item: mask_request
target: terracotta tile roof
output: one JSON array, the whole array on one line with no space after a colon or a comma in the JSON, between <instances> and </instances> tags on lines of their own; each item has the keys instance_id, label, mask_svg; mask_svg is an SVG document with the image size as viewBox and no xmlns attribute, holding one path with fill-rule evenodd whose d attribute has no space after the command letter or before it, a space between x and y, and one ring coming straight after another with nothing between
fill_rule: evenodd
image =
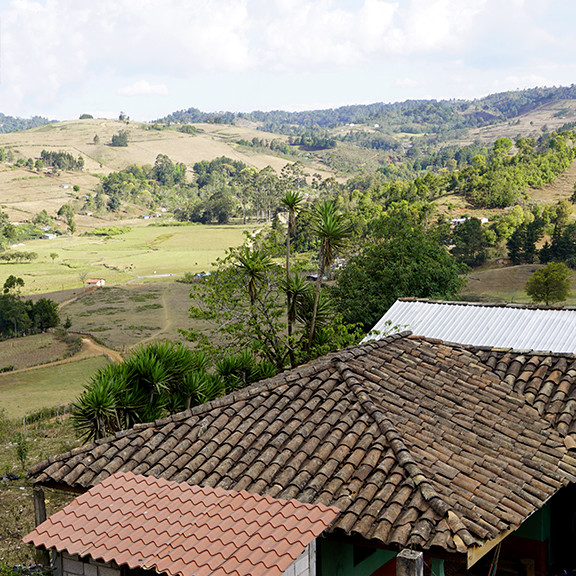
<instances>
[{"instance_id":1,"label":"terracotta tile roof","mask_svg":"<svg viewBox=\"0 0 576 576\"><path fill-rule=\"evenodd\" d=\"M460 346L397 334L387 339L340 351L208 404L151 424L146 424L41 463L29 472L37 483L86 490L120 469L192 484L219 487L338 507L342 512L329 530L376 540L384 544L425 548L438 547L451 552L464 552L521 523L548 500L561 486L576 480L576 459L565 447L559 433L531 407L507 376L506 367L492 365L497 357ZM540 374L537 369L527 375L525 390L531 390ZM510 371L519 367L510 361Z\"/></svg>"},{"instance_id":2,"label":"terracotta tile roof","mask_svg":"<svg viewBox=\"0 0 576 576\"><path fill-rule=\"evenodd\" d=\"M56 550L136 568L154 569L172 576L235 576L281 575L315 538L320 535L340 512L336 508L275 499L248 493L227 491L220 488L201 487L119 471L77 498L25 537L24 541Z\"/></svg>"}]
</instances>

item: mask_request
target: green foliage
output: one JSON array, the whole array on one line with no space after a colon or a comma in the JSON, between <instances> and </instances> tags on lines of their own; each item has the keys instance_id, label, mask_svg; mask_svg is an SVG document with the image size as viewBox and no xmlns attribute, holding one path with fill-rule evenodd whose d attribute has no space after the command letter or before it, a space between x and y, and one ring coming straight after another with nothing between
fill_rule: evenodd
<instances>
[{"instance_id":1,"label":"green foliage","mask_svg":"<svg viewBox=\"0 0 576 576\"><path fill-rule=\"evenodd\" d=\"M259 366L249 353L238 356L230 356L217 366L213 374L208 372L209 359L203 352L190 350L179 343L164 341L139 347L120 364L113 364L99 370L89 383L74 405L73 419L77 431L87 440L94 440L130 427L139 422L148 422L167 414L178 412L219 397L261 377L270 368Z\"/></svg>"},{"instance_id":2,"label":"green foliage","mask_svg":"<svg viewBox=\"0 0 576 576\"><path fill-rule=\"evenodd\" d=\"M93 115L86 113L82 113L79 118L80 120L89 119L93 119Z\"/></svg>"},{"instance_id":3,"label":"green foliage","mask_svg":"<svg viewBox=\"0 0 576 576\"><path fill-rule=\"evenodd\" d=\"M9 116L0 113L0 133L7 133L30 129L31 128L42 126L51 123L48 119L39 116L35 116L27 119Z\"/></svg>"},{"instance_id":4,"label":"green foliage","mask_svg":"<svg viewBox=\"0 0 576 576\"><path fill-rule=\"evenodd\" d=\"M20 431L13 439L13 443L15 446L17 458L20 463L23 472L25 472L27 467L27 463L29 455L29 441L27 437Z\"/></svg>"},{"instance_id":5,"label":"green foliage","mask_svg":"<svg viewBox=\"0 0 576 576\"><path fill-rule=\"evenodd\" d=\"M531 297L532 301L538 303L542 302L547 305L557 302L565 301L570 292L570 279L571 273L569 268L563 263L550 262L545 266L535 272L528 280L525 287L526 293Z\"/></svg>"},{"instance_id":6,"label":"green foliage","mask_svg":"<svg viewBox=\"0 0 576 576\"><path fill-rule=\"evenodd\" d=\"M367 332L398 297L438 298L454 297L464 284L464 279L460 277L464 267L449 254L444 244L445 230L442 226L425 226L421 211L405 204L393 208L385 215L374 237L361 248L358 254L352 257L337 278L334 296L346 322L361 324Z\"/></svg>"},{"instance_id":7,"label":"green foliage","mask_svg":"<svg viewBox=\"0 0 576 576\"><path fill-rule=\"evenodd\" d=\"M122 235L131 231L133 229L129 226L111 226L109 227L100 227L87 231L82 235L91 236L97 236L112 237Z\"/></svg>"},{"instance_id":8,"label":"green foliage","mask_svg":"<svg viewBox=\"0 0 576 576\"><path fill-rule=\"evenodd\" d=\"M182 125L177 128L178 132L180 132L191 135L196 135L198 131L197 130L195 126L188 124L184 124L186 125Z\"/></svg>"},{"instance_id":9,"label":"green foliage","mask_svg":"<svg viewBox=\"0 0 576 576\"><path fill-rule=\"evenodd\" d=\"M60 170L81 171L84 166L84 160L82 156L80 156L76 159L69 153L61 151L56 152L54 151L42 150L40 158L45 166L51 166Z\"/></svg>"},{"instance_id":10,"label":"green foliage","mask_svg":"<svg viewBox=\"0 0 576 576\"><path fill-rule=\"evenodd\" d=\"M451 251L456 260L472 267L478 266L484 263L487 257L487 250L488 244L480 220L476 218L470 218L455 227L453 234L453 238L454 246Z\"/></svg>"},{"instance_id":11,"label":"green foliage","mask_svg":"<svg viewBox=\"0 0 576 576\"><path fill-rule=\"evenodd\" d=\"M118 132L118 133L113 135L111 141L111 145L115 147L127 147L129 140L129 131L124 129Z\"/></svg>"},{"instance_id":12,"label":"green foliage","mask_svg":"<svg viewBox=\"0 0 576 576\"><path fill-rule=\"evenodd\" d=\"M18 262L16 263L30 262L33 260L37 259L38 255L36 252L20 251L16 251L14 252L6 252L0 253L0 260L7 263Z\"/></svg>"},{"instance_id":13,"label":"green foliage","mask_svg":"<svg viewBox=\"0 0 576 576\"><path fill-rule=\"evenodd\" d=\"M19 295L19 290L24 284L22 279L11 275L4 284L3 292L0 296L0 338L8 338L37 333L56 326L60 323L57 303L47 298L42 298L35 303L31 300L23 301Z\"/></svg>"},{"instance_id":14,"label":"green foliage","mask_svg":"<svg viewBox=\"0 0 576 576\"><path fill-rule=\"evenodd\" d=\"M345 346L358 342L358 336L353 327L341 327L342 321L325 292L321 293L311 346L308 341L312 323L315 297L314 287L295 270L287 279L285 270L271 260L269 248L262 237L249 239L246 245L237 249L231 249L225 258L217 262L218 268L216 272L191 285L191 298L193 303L190 310L190 316L203 321L204 328L183 332L186 337L194 342L210 356L219 359L223 350L235 354L247 351L260 360L274 366L276 370L281 370L289 363L294 365L333 349L342 344L348 335ZM290 303L287 317L286 303L288 298Z\"/></svg>"}]
</instances>

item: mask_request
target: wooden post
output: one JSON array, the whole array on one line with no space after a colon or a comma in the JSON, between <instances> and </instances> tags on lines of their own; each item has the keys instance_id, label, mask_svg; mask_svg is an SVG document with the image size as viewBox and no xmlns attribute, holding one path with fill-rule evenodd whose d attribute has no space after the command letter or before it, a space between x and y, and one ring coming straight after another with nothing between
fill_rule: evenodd
<instances>
[{"instance_id":1,"label":"wooden post","mask_svg":"<svg viewBox=\"0 0 576 576\"><path fill-rule=\"evenodd\" d=\"M34 486L33 489L34 504L35 520L35 526L38 526L46 520L46 511L44 491L40 486ZM36 549L36 561L48 568L51 564L50 559L50 554L48 550L44 550Z\"/></svg>"},{"instance_id":2,"label":"wooden post","mask_svg":"<svg viewBox=\"0 0 576 576\"><path fill-rule=\"evenodd\" d=\"M423 576L423 554L422 552L404 549L396 556L396 576Z\"/></svg>"}]
</instances>

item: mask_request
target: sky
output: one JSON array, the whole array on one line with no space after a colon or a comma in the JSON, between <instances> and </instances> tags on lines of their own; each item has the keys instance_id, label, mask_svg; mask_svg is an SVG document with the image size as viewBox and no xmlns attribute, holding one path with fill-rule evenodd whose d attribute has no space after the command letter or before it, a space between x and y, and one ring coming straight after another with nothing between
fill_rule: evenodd
<instances>
[{"instance_id":1,"label":"sky","mask_svg":"<svg viewBox=\"0 0 576 576\"><path fill-rule=\"evenodd\" d=\"M345 105L424 99L477 98L497 92L542 86L576 84L576 0L0 0L0 113L23 117L38 115L55 120L77 119L83 113L114 119L122 111L134 120L149 121L192 106L203 111L304 110L332 108Z\"/></svg>"}]
</instances>

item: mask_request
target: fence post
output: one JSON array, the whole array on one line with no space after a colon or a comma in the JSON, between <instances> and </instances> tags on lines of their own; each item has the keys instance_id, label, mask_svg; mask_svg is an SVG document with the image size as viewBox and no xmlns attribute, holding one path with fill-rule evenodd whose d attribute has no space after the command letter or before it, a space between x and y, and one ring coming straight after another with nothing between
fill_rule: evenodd
<instances>
[{"instance_id":1,"label":"fence post","mask_svg":"<svg viewBox=\"0 0 576 576\"><path fill-rule=\"evenodd\" d=\"M421 552L407 549L403 549L396 557L396 576L423 576L423 553Z\"/></svg>"}]
</instances>

